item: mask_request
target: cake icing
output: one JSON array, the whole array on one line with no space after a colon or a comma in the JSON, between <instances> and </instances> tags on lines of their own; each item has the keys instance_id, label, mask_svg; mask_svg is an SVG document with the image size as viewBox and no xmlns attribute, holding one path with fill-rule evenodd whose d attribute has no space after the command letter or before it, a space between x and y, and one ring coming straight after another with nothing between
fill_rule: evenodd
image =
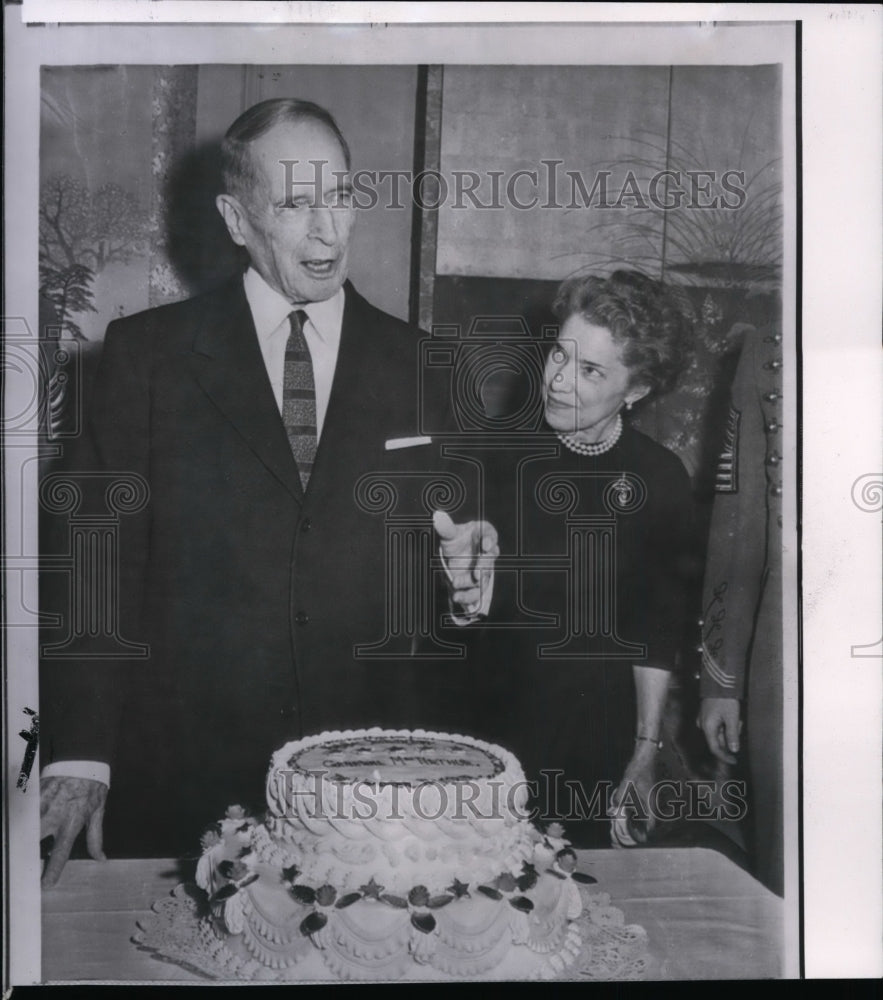
<instances>
[{"instance_id":1,"label":"cake icing","mask_svg":"<svg viewBox=\"0 0 883 1000\"><path fill-rule=\"evenodd\" d=\"M263 978L306 981L333 978L369 980L460 978L528 978L557 975L578 953L581 938L574 923L582 907L577 881L594 881L575 871L576 858L557 826L541 833L525 813L528 787L517 759L505 749L468 737L418 731L373 729L321 734L288 744L274 754L267 778L267 813L262 823L237 806L203 835L203 854L198 864L197 883L209 896L213 925L227 948L260 968Z\"/></svg>"}]
</instances>

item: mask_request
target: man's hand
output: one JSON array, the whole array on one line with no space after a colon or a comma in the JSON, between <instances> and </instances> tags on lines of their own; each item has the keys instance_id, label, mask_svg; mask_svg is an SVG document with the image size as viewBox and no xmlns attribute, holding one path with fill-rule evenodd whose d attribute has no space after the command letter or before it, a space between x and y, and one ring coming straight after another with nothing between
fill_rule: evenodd
<instances>
[{"instance_id":1,"label":"man's hand","mask_svg":"<svg viewBox=\"0 0 883 1000\"><path fill-rule=\"evenodd\" d=\"M649 807L649 795L656 777L656 756L658 752L653 742L640 741L611 800L611 808L608 812L611 822L610 839L613 847L634 847L647 842L655 826L656 819Z\"/></svg>"},{"instance_id":2,"label":"man's hand","mask_svg":"<svg viewBox=\"0 0 883 1000\"><path fill-rule=\"evenodd\" d=\"M729 764L736 764L735 754L740 750L740 734L741 728L739 699L733 698L711 697L702 699L697 724L704 734L710 751L718 759Z\"/></svg>"},{"instance_id":3,"label":"man's hand","mask_svg":"<svg viewBox=\"0 0 883 1000\"><path fill-rule=\"evenodd\" d=\"M433 516L433 523L440 540L441 552L447 567L451 600L462 608L466 615L475 615L481 610L483 598L491 582L494 563L499 553L498 537L495 528L487 521L471 521L456 525L445 511L436 511Z\"/></svg>"},{"instance_id":4,"label":"man's hand","mask_svg":"<svg viewBox=\"0 0 883 1000\"><path fill-rule=\"evenodd\" d=\"M41 840L51 835L55 840L41 880L41 887L46 888L55 885L67 861L76 838L85 826L87 850L94 860L105 860L103 849L103 819L108 788L103 783L89 779L55 776L41 779Z\"/></svg>"}]
</instances>

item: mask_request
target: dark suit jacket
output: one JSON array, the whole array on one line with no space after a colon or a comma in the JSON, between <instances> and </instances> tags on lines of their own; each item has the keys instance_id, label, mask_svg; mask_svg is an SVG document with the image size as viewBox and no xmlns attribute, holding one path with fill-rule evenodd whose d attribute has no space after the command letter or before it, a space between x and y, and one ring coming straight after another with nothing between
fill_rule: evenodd
<instances>
[{"instance_id":1,"label":"dark suit jacket","mask_svg":"<svg viewBox=\"0 0 883 1000\"><path fill-rule=\"evenodd\" d=\"M468 666L463 660L436 662L356 658L353 647L383 639L387 618L386 582L390 561L384 512L356 494L361 476L381 472L400 493L394 514L429 523L422 490L443 464L436 445L385 451L385 441L420 434L420 406L432 406L437 427L443 402L421 402L420 332L370 306L349 284L332 393L308 494L304 496L269 382L240 279L213 293L116 321L109 326L88 416L88 456L79 460L85 469L140 474L149 486L149 500L142 512L120 517L120 629L125 639L150 644L148 659L46 663L43 669L44 759L100 759L112 762L108 844L111 851L161 854L196 847L200 831L227 804L241 800L261 807L268 757L283 741L326 729L374 725L454 725ZM425 588L432 615L441 612L434 588ZM393 651L406 654L415 642L405 636ZM422 584L405 583L409 594Z\"/></svg>"}]
</instances>

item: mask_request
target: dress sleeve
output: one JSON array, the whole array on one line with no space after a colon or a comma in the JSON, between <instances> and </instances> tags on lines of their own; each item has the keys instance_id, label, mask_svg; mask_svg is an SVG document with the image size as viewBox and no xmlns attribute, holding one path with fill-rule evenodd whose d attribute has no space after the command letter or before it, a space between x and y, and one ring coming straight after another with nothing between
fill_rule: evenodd
<instances>
[{"instance_id":1,"label":"dress sleeve","mask_svg":"<svg viewBox=\"0 0 883 1000\"><path fill-rule=\"evenodd\" d=\"M648 483L648 508L645 532L646 559L643 572L646 582L644 613L641 631L647 646L647 665L671 670L676 667L687 635L688 622L696 617L699 582L701 578L701 562L696 513L691 481L681 461L671 453Z\"/></svg>"}]
</instances>

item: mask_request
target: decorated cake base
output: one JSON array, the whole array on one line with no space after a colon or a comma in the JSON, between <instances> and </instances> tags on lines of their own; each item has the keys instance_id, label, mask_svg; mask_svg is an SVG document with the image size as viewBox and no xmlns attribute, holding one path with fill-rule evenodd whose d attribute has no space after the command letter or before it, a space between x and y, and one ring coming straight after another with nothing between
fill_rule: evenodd
<instances>
[{"instance_id":1,"label":"decorated cake base","mask_svg":"<svg viewBox=\"0 0 883 1000\"><path fill-rule=\"evenodd\" d=\"M325 982L335 978L323 964L315 976L308 976L303 966L295 976L290 969L273 973L254 959L238 957L218 934L213 922L204 915L205 894L193 884L181 884L170 894L155 902L149 915L140 919L134 938L139 947L165 962L171 962L191 972L195 977L217 983L231 983L272 981ZM581 892L583 906L581 915L575 922L582 941L580 953L556 978L571 981L637 981L655 977L658 965L649 952L646 932L640 926L626 923L622 911L611 904L608 894L583 888ZM415 966L412 978L416 980L438 980L444 978L430 968ZM508 979L515 980L526 978L513 973Z\"/></svg>"},{"instance_id":2,"label":"decorated cake base","mask_svg":"<svg viewBox=\"0 0 883 1000\"><path fill-rule=\"evenodd\" d=\"M551 978L562 974L580 953L581 939L577 921L584 907L578 884L595 881L576 870L576 857L557 823L540 832L524 814L528 791L520 765L507 750L466 737L423 732L369 730L324 734L287 745L274 755L267 782L268 815L260 822L237 806L204 833L196 881L207 897L206 927L249 978L289 981L353 980L512 979Z\"/></svg>"}]
</instances>

